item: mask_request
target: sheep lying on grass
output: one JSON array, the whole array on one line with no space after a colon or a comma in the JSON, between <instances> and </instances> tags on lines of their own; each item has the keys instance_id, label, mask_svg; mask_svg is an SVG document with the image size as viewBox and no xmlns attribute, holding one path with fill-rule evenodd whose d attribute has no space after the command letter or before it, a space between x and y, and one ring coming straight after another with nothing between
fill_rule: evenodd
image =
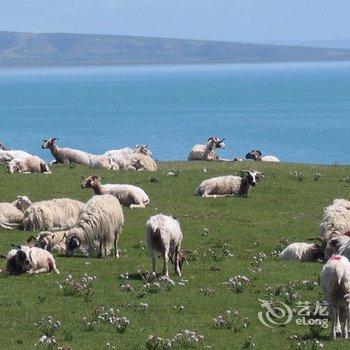
<instances>
[{"instance_id":1,"label":"sheep lying on grass","mask_svg":"<svg viewBox=\"0 0 350 350\"><path fill-rule=\"evenodd\" d=\"M27 246L19 246L15 249L13 249L6 255L6 273L13 275L18 275L23 273L32 274L36 274L48 272L60 273L57 269L55 261L51 253L43 249L35 247Z\"/></svg>"},{"instance_id":2,"label":"sheep lying on grass","mask_svg":"<svg viewBox=\"0 0 350 350\"><path fill-rule=\"evenodd\" d=\"M54 228L65 228L73 226L77 221L80 212L86 204L79 201L67 198L61 198L59 199L55 199L37 202L32 204L26 211L23 218L23 226L24 230L50 230Z\"/></svg>"},{"instance_id":3,"label":"sheep lying on grass","mask_svg":"<svg viewBox=\"0 0 350 350\"><path fill-rule=\"evenodd\" d=\"M24 213L31 204L32 204L28 197L24 196L18 196L17 200L11 203L0 203L0 226L6 229L13 229L13 226L17 226L23 221Z\"/></svg>"},{"instance_id":4,"label":"sheep lying on grass","mask_svg":"<svg viewBox=\"0 0 350 350\"><path fill-rule=\"evenodd\" d=\"M325 300L329 303L330 315L332 324L331 331L331 337L335 340L338 323L340 323L341 327L341 333L343 338L348 339L348 328L350 324L350 263L348 259L343 256L336 255L331 257L323 268L321 275L321 285Z\"/></svg>"},{"instance_id":5,"label":"sheep lying on grass","mask_svg":"<svg viewBox=\"0 0 350 350\"><path fill-rule=\"evenodd\" d=\"M153 157L152 152L148 149L148 145L140 145L142 146L137 146L134 148L125 148L117 150L110 150L104 153L104 156L108 156L107 157L112 159L113 161L119 165L124 162L127 158L129 158L134 155L141 154L141 155L145 155L152 158Z\"/></svg>"},{"instance_id":6,"label":"sheep lying on grass","mask_svg":"<svg viewBox=\"0 0 350 350\"><path fill-rule=\"evenodd\" d=\"M150 200L146 193L140 188L132 185L124 184L109 184L101 185L101 178L97 175L92 175L88 178L83 180L81 184L81 188L89 188L93 189L96 195L109 194L113 195L119 200L121 205L130 207L131 209L136 208L143 208L150 203Z\"/></svg>"},{"instance_id":7,"label":"sheep lying on grass","mask_svg":"<svg viewBox=\"0 0 350 350\"><path fill-rule=\"evenodd\" d=\"M120 204L117 198L109 194L93 196L87 203L85 207L80 214L77 222L74 227L68 231L66 241L66 255L71 256L78 250L87 255L90 255L96 251L98 252L98 256L107 258L114 243L115 256L119 257L119 254L117 245L118 239L124 225L124 215Z\"/></svg>"},{"instance_id":8,"label":"sheep lying on grass","mask_svg":"<svg viewBox=\"0 0 350 350\"><path fill-rule=\"evenodd\" d=\"M247 171L245 176L243 178L239 176L232 176L234 175L216 177L205 180L200 184L196 192L203 197L214 197L239 196L248 197L251 187L256 185L266 174L256 171Z\"/></svg>"},{"instance_id":9,"label":"sheep lying on grass","mask_svg":"<svg viewBox=\"0 0 350 350\"><path fill-rule=\"evenodd\" d=\"M211 161L219 160L219 158L215 152L215 149L224 148L225 148L224 139L220 140L215 136L208 138L206 145L200 144L198 144L194 146L193 147L189 154L188 159L190 161L198 160Z\"/></svg>"},{"instance_id":10,"label":"sheep lying on grass","mask_svg":"<svg viewBox=\"0 0 350 350\"><path fill-rule=\"evenodd\" d=\"M335 199L332 204L325 208L321 224L320 223L319 232L320 236L328 240L332 234L343 234L346 232L350 231L350 201L343 199Z\"/></svg>"},{"instance_id":11,"label":"sheep lying on grass","mask_svg":"<svg viewBox=\"0 0 350 350\"><path fill-rule=\"evenodd\" d=\"M149 253L152 259L152 270L155 274L156 255L155 254L156 251L161 253L164 262L163 269L163 275L169 278L168 265L168 261L174 262L175 272L181 277L181 269L184 258L180 255L180 250L183 237L179 222L172 217L161 214L153 216L146 222L146 240Z\"/></svg>"},{"instance_id":12,"label":"sheep lying on grass","mask_svg":"<svg viewBox=\"0 0 350 350\"><path fill-rule=\"evenodd\" d=\"M22 173L26 174L31 173L36 173L34 172L40 173L51 174L51 172L46 162L40 158L36 156L26 156L28 157L16 158L15 158L10 161L6 164L6 167L10 173Z\"/></svg>"},{"instance_id":13,"label":"sheep lying on grass","mask_svg":"<svg viewBox=\"0 0 350 350\"><path fill-rule=\"evenodd\" d=\"M0 162L8 162L16 158L23 158L33 156L27 152L20 150L4 150L0 149Z\"/></svg>"},{"instance_id":14,"label":"sheep lying on grass","mask_svg":"<svg viewBox=\"0 0 350 350\"><path fill-rule=\"evenodd\" d=\"M277 157L270 155L266 156L262 156L262 155L261 151L257 150L253 150L246 154L246 159L251 159L255 161L274 162L280 162L280 161Z\"/></svg>"},{"instance_id":15,"label":"sheep lying on grass","mask_svg":"<svg viewBox=\"0 0 350 350\"><path fill-rule=\"evenodd\" d=\"M126 158L122 161L119 164L120 169L125 170L142 171L140 170L152 171L156 171L157 169L157 165L154 159L146 155L140 154L132 154L132 155Z\"/></svg>"},{"instance_id":16,"label":"sheep lying on grass","mask_svg":"<svg viewBox=\"0 0 350 350\"><path fill-rule=\"evenodd\" d=\"M31 236L27 241L28 243L34 241L35 246L46 250L50 252L53 252L61 254L65 253L66 249L66 245L65 243L66 237L69 231L70 230L64 230L58 231L44 231L40 232L37 236Z\"/></svg>"},{"instance_id":17,"label":"sheep lying on grass","mask_svg":"<svg viewBox=\"0 0 350 350\"><path fill-rule=\"evenodd\" d=\"M94 157L90 160L89 166L92 168L101 168L109 170L119 170L119 165L116 163L109 157L102 155Z\"/></svg>"},{"instance_id":18,"label":"sheep lying on grass","mask_svg":"<svg viewBox=\"0 0 350 350\"><path fill-rule=\"evenodd\" d=\"M323 260L324 258L324 247L320 245L309 243L292 243L285 248L280 254L280 258L285 260L302 261L316 261L320 259Z\"/></svg>"}]
</instances>

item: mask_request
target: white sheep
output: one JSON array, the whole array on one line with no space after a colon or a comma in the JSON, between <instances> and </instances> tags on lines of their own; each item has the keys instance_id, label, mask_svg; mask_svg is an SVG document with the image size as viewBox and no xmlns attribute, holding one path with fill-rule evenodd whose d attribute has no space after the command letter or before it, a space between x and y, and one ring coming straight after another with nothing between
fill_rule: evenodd
<instances>
[{"instance_id":1,"label":"white sheep","mask_svg":"<svg viewBox=\"0 0 350 350\"><path fill-rule=\"evenodd\" d=\"M122 161L119 164L120 169L125 170L142 171L140 170L152 171L156 171L157 169L157 165L154 159L149 156L135 153L127 157Z\"/></svg>"},{"instance_id":2,"label":"white sheep","mask_svg":"<svg viewBox=\"0 0 350 350\"><path fill-rule=\"evenodd\" d=\"M117 198L109 194L93 196L87 203L85 207L80 214L77 222L74 227L69 230L66 240L66 255L71 256L76 251L80 251L87 255L91 255L93 252L98 251L98 256L107 258L114 243L115 256L119 257L118 247L117 245L119 236L124 225L124 215L120 204Z\"/></svg>"},{"instance_id":3,"label":"white sheep","mask_svg":"<svg viewBox=\"0 0 350 350\"><path fill-rule=\"evenodd\" d=\"M327 259L332 255L341 255L346 257L350 260L350 232L348 232L344 234L332 234L327 241L323 239L325 238L319 237L316 238L322 241L326 247L325 251L326 255L326 259Z\"/></svg>"},{"instance_id":4,"label":"white sheep","mask_svg":"<svg viewBox=\"0 0 350 350\"><path fill-rule=\"evenodd\" d=\"M0 203L0 226L6 229L13 229L13 226L17 226L23 221L24 213L31 204L32 204L28 197L24 196L18 196L14 202L10 203Z\"/></svg>"},{"instance_id":5,"label":"white sheep","mask_svg":"<svg viewBox=\"0 0 350 350\"><path fill-rule=\"evenodd\" d=\"M55 260L50 252L40 248L29 246L18 246L17 249L13 249L7 254L6 261L6 272L9 274L18 275L22 273L32 274L36 274L48 272L52 272L60 274L56 266Z\"/></svg>"},{"instance_id":6,"label":"white sheep","mask_svg":"<svg viewBox=\"0 0 350 350\"><path fill-rule=\"evenodd\" d=\"M150 203L150 200L146 193L140 188L136 186L125 184L109 184L101 185L101 178L97 175L92 175L88 178L83 180L81 184L81 188L89 188L93 189L96 195L110 194L116 197L119 201L121 205L130 207L131 209L136 208L143 208Z\"/></svg>"},{"instance_id":7,"label":"white sheep","mask_svg":"<svg viewBox=\"0 0 350 350\"><path fill-rule=\"evenodd\" d=\"M331 337L335 339L338 326L340 323L342 336L346 339L348 339L348 327L350 324L350 262L346 257L338 255L333 255L328 261L323 268L321 275L321 285L325 299L329 304L331 323L332 321Z\"/></svg>"},{"instance_id":8,"label":"white sheep","mask_svg":"<svg viewBox=\"0 0 350 350\"><path fill-rule=\"evenodd\" d=\"M125 159L129 158L134 155L136 154L140 154L145 155L152 158L153 157L152 152L148 149L148 145L140 145L142 146L137 146L134 148L125 148L117 150L110 150L104 153L104 156L106 156L110 158L116 163L119 165L125 161Z\"/></svg>"},{"instance_id":9,"label":"white sheep","mask_svg":"<svg viewBox=\"0 0 350 350\"><path fill-rule=\"evenodd\" d=\"M255 186L266 174L256 171L247 171L244 177L230 175L211 178L203 181L199 186L196 192L203 197L214 197L212 198L231 196L242 196L247 197L249 194L251 186Z\"/></svg>"},{"instance_id":10,"label":"white sheep","mask_svg":"<svg viewBox=\"0 0 350 350\"><path fill-rule=\"evenodd\" d=\"M343 234L346 232L350 231L350 202L344 199L335 199L332 204L325 208L322 220L319 227L319 235L327 240L329 239L332 234Z\"/></svg>"},{"instance_id":11,"label":"white sheep","mask_svg":"<svg viewBox=\"0 0 350 350\"><path fill-rule=\"evenodd\" d=\"M51 172L46 162L42 159L37 156L26 156L28 157L16 158L15 158L10 161L6 164L6 167L10 173L23 173L25 174L38 172L39 173L51 174Z\"/></svg>"},{"instance_id":12,"label":"white sheep","mask_svg":"<svg viewBox=\"0 0 350 350\"><path fill-rule=\"evenodd\" d=\"M49 149L56 160L58 164L67 164L71 163L80 164L85 164L89 165L91 160L97 156L83 151L69 148L59 148L56 144L57 138L53 138L46 140L45 139L42 145L42 149Z\"/></svg>"},{"instance_id":13,"label":"white sheep","mask_svg":"<svg viewBox=\"0 0 350 350\"><path fill-rule=\"evenodd\" d=\"M213 161L218 160L220 159L215 152L215 149L224 148L225 148L224 139L220 140L215 136L208 138L206 145L200 144L194 145L190 152L188 156L188 160L191 161L198 160Z\"/></svg>"},{"instance_id":14,"label":"white sheep","mask_svg":"<svg viewBox=\"0 0 350 350\"><path fill-rule=\"evenodd\" d=\"M280 160L276 157L272 155L262 156L262 155L261 151L257 150L253 150L246 154L246 159L251 159L255 161L274 162L280 162Z\"/></svg>"},{"instance_id":15,"label":"white sheep","mask_svg":"<svg viewBox=\"0 0 350 350\"><path fill-rule=\"evenodd\" d=\"M40 232L37 236L31 236L27 241L28 243L33 241L35 242L35 246L46 250L50 252L53 252L61 254L65 253L66 247L65 240L69 230L58 230L54 231L44 231Z\"/></svg>"},{"instance_id":16,"label":"white sheep","mask_svg":"<svg viewBox=\"0 0 350 350\"><path fill-rule=\"evenodd\" d=\"M23 158L33 156L27 152L20 150L1 150L0 148L0 162L8 162L16 158Z\"/></svg>"},{"instance_id":17,"label":"white sheep","mask_svg":"<svg viewBox=\"0 0 350 350\"><path fill-rule=\"evenodd\" d=\"M92 157L89 164L89 167L94 168L101 168L111 170L119 170L119 165L116 163L109 157L103 155L99 155L101 156Z\"/></svg>"},{"instance_id":18,"label":"white sheep","mask_svg":"<svg viewBox=\"0 0 350 350\"><path fill-rule=\"evenodd\" d=\"M308 243L292 243L287 246L280 254L280 258L285 260L300 261L316 261L319 259L323 260L324 256L324 247L316 244Z\"/></svg>"},{"instance_id":19,"label":"white sheep","mask_svg":"<svg viewBox=\"0 0 350 350\"><path fill-rule=\"evenodd\" d=\"M80 212L86 204L79 201L67 198L61 198L59 199L55 199L37 202L33 203L26 211L23 218L23 226L24 230L50 230L54 228L65 228L73 226L77 221Z\"/></svg>"},{"instance_id":20,"label":"white sheep","mask_svg":"<svg viewBox=\"0 0 350 350\"><path fill-rule=\"evenodd\" d=\"M184 258L182 257L180 252L183 236L179 222L172 217L161 214L153 216L146 222L146 240L149 253L152 259L152 270L155 274L156 255L155 254L156 251L161 253L164 262L163 269L163 275L169 278L168 265L169 258L174 265L176 273L181 277L181 269Z\"/></svg>"}]
</instances>

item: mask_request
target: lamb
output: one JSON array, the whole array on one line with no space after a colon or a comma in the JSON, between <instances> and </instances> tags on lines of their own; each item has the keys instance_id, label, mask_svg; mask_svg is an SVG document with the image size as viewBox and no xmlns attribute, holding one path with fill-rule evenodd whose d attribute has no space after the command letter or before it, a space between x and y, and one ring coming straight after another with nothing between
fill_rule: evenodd
<instances>
[{"instance_id":1,"label":"lamb","mask_svg":"<svg viewBox=\"0 0 350 350\"><path fill-rule=\"evenodd\" d=\"M53 252L61 254L65 253L66 248L65 241L67 235L69 230L62 230L58 231L43 231L38 234L37 237L31 236L27 241L28 243L34 241L36 247L44 249L50 252Z\"/></svg>"},{"instance_id":2,"label":"lamb","mask_svg":"<svg viewBox=\"0 0 350 350\"><path fill-rule=\"evenodd\" d=\"M40 158L36 156L27 156L29 157L15 158L8 162L6 166L8 170L11 174L16 172L19 173L27 173L25 174L37 172L40 173L51 174L51 172L48 166L45 161Z\"/></svg>"},{"instance_id":3,"label":"lamb","mask_svg":"<svg viewBox=\"0 0 350 350\"><path fill-rule=\"evenodd\" d=\"M255 161L275 162L280 162L280 160L276 157L272 155L264 156L263 157L261 151L257 150L253 150L246 154L246 159L251 159Z\"/></svg>"},{"instance_id":4,"label":"lamb","mask_svg":"<svg viewBox=\"0 0 350 350\"><path fill-rule=\"evenodd\" d=\"M184 259L180 252L183 236L179 222L172 217L161 214L153 216L146 222L146 240L149 253L152 259L152 272L155 273L156 256L155 253L157 251L161 253L164 262L163 269L163 275L169 278L168 265L169 259L174 265L176 273L181 277L181 270Z\"/></svg>"},{"instance_id":5,"label":"lamb","mask_svg":"<svg viewBox=\"0 0 350 350\"><path fill-rule=\"evenodd\" d=\"M92 175L88 178L83 180L81 184L81 188L89 188L93 189L96 195L110 194L116 197L119 201L122 206L127 206L131 208L143 208L150 203L150 200L146 193L140 188L132 185L124 184L109 184L101 185L101 178L97 175Z\"/></svg>"},{"instance_id":6,"label":"lamb","mask_svg":"<svg viewBox=\"0 0 350 350\"><path fill-rule=\"evenodd\" d=\"M125 170L142 171L140 170L152 171L156 171L157 169L157 165L154 159L146 155L140 154L134 154L127 157L122 161L119 164L120 169Z\"/></svg>"},{"instance_id":7,"label":"lamb","mask_svg":"<svg viewBox=\"0 0 350 350\"><path fill-rule=\"evenodd\" d=\"M224 139L220 140L215 136L208 138L206 145L200 144L194 145L188 156L188 160L190 161L199 160L212 161L216 161L220 159L215 152L215 149L224 148L225 148Z\"/></svg>"},{"instance_id":8,"label":"lamb","mask_svg":"<svg viewBox=\"0 0 350 350\"><path fill-rule=\"evenodd\" d=\"M243 178L239 176L232 176L234 175L216 177L205 180L200 184L196 192L203 197L214 197L212 198L231 196L239 196L248 197L251 187L256 185L266 174L256 171L247 171L245 176Z\"/></svg>"},{"instance_id":9,"label":"lamb","mask_svg":"<svg viewBox=\"0 0 350 350\"><path fill-rule=\"evenodd\" d=\"M66 255L71 257L76 251L80 251L88 256L97 250L98 256L106 258L109 254L114 242L115 257L119 257L118 247L117 245L119 236L124 225L124 215L120 204L117 198L109 194L94 195L87 203L84 209L80 214L77 223L68 232L66 240Z\"/></svg>"},{"instance_id":10,"label":"lamb","mask_svg":"<svg viewBox=\"0 0 350 350\"><path fill-rule=\"evenodd\" d=\"M323 217L321 223L319 227L319 235L327 240L328 240L332 234L343 234L346 232L350 231L350 202L344 199L335 199L332 204L324 209Z\"/></svg>"},{"instance_id":11,"label":"lamb","mask_svg":"<svg viewBox=\"0 0 350 350\"><path fill-rule=\"evenodd\" d=\"M55 261L51 253L43 249L35 247L27 246L19 246L15 249L13 249L7 254L6 261L6 271L8 274L17 275L24 273L31 274L36 274L48 272L53 272L57 274L60 274L59 270L57 269Z\"/></svg>"},{"instance_id":12,"label":"lamb","mask_svg":"<svg viewBox=\"0 0 350 350\"><path fill-rule=\"evenodd\" d=\"M280 254L280 258L286 260L299 261L303 262L308 261L316 261L320 259L323 260L324 258L324 246L310 243L292 243L285 248Z\"/></svg>"},{"instance_id":13,"label":"lamb","mask_svg":"<svg viewBox=\"0 0 350 350\"><path fill-rule=\"evenodd\" d=\"M119 170L119 165L112 160L111 158L106 156L101 155L99 156L93 157L90 161L89 166L92 168L102 168L110 170Z\"/></svg>"},{"instance_id":14,"label":"lamb","mask_svg":"<svg viewBox=\"0 0 350 350\"><path fill-rule=\"evenodd\" d=\"M24 196L18 196L14 202L10 203L0 203L0 226L6 229L13 229L13 226L17 226L23 221L24 213L31 204L32 204L28 197Z\"/></svg>"},{"instance_id":15,"label":"lamb","mask_svg":"<svg viewBox=\"0 0 350 350\"><path fill-rule=\"evenodd\" d=\"M96 157L96 156L83 151L78 150L69 148L59 148L55 143L60 139L56 138L46 139L42 145L42 149L49 149L56 160L58 164L64 164L66 165L70 163L81 164L85 164L89 165L91 160Z\"/></svg>"},{"instance_id":16,"label":"lamb","mask_svg":"<svg viewBox=\"0 0 350 350\"><path fill-rule=\"evenodd\" d=\"M104 156L111 158L114 162L118 164L118 165L122 163L128 158L136 154L146 155L147 156L153 158L152 152L148 149L148 145L144 145L138 146L138 145L134 148L125 148L117 150L110 150L104 153Z\"/></svg>"},{"instance_id":17,"label":"lamb","mask_svg":"<svg viewBox=\"0 0 350 350\"><path fill-rule=\"evenodd\" d=\"M80 212L86 204L79 201L67 198L61 198L59 199L55 199L37 202L31 205L26 211L23 218L23 226L24 230L50 230L54 228L64 228L73 226L77 221Z\"/></svg>"},{"instance_id":18,"label":"lamb","mask_svg":"<svg viewBox=\"0 0 350 350\"><path fill-rule=\"evenodd\" d=\"M348 327L350 324L350 262L346 257L338 255L333 255L328 261L323 268L321 275L321 284L325 300L328 302L331 315L332 328L331 331L331 336L334 340L336 337L336 333L339 322L341 327L341 335L346 339L348 339Z\"/></svg>"}]
</instances>

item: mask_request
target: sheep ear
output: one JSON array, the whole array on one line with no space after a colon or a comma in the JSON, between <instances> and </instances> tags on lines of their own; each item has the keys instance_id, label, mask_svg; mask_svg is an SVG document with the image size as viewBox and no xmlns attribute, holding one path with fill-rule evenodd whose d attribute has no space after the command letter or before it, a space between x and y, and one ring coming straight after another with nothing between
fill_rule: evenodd
<instances>
[{"instance_id":1,"label":"sheep ear","mask_svg":"<svg viewBox=\"0 0 350 350\"><path fill-rule=\"evenodd\" d=\"M7 257L5 255L1 254L0 253L0 257L6 259Z\"/></svg>"}]
</instances>

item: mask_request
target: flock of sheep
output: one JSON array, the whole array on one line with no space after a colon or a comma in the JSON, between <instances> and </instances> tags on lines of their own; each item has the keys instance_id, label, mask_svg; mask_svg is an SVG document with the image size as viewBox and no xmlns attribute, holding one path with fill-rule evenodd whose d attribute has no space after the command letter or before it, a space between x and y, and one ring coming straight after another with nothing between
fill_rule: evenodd
<instances>
[{"instance_id":1,"label":"flock of sheep","mask_svg":"<svg viewBox=\"0 0 350 350\"><path fill-rule=\"evenodd\" d=\"M6 255L6 272L10 274L53 272L59 273L51 252L65 253L68 257L78 252L88 256L95 254L104 258L113 253L118 258L118 239L124 225L123 205L131 208L143 208L150 203L150 199L142 189L133 185L119 184L102 184L99 175L92 175L81 182L81 188L91 188L95 193L87 203L67 198L56 199L32 203L26 196L19 196L13 203L0 203L0 224L3 228L10 229L19 225L25 230L42 230L36 237L31 236L27 245L17 246ZM325 299L330 306L332 325L332 337L336 338L336 332L340 332L344 338L348 337L348 328L350 324L350 252L350 202L344 199L337 199L325 209L323 219L320 225L320 235L315 238L320 244L306 243L292 243L280 253L281 259L300 261L327 261L320 276ZM156 171L157 166L147 146L108 151L102 155L96 155L68 148L59 148L56 144L57 138L44 141L42 148L50 150L58 164L83 164L115 170L119 169ZM159 214L149 218L146 224L146 241L152 260L152 270L155 274L156 252L160 253L164 262L162 275L169 276L168 266L169 260L173 263L176 273L181 276L181 266L185 259L181 252L182 234L179 222L170 216ZM198 187L197 192L201 197L248 196L251 188L267 175L257 171L248 171L242 176L220 176L205 180ZM51 173L46 162L23 151L8 150L0 143L0 159L10 172L38 172ZM188 160L229 161L218 157L216 150L225 147L224 141L212 136L206 144L194 146L188 155ZM248 160L278 162L278 158L271 156L263 157L260 151L254 150L245 155Z\"/></svg>"}]
</instances>

